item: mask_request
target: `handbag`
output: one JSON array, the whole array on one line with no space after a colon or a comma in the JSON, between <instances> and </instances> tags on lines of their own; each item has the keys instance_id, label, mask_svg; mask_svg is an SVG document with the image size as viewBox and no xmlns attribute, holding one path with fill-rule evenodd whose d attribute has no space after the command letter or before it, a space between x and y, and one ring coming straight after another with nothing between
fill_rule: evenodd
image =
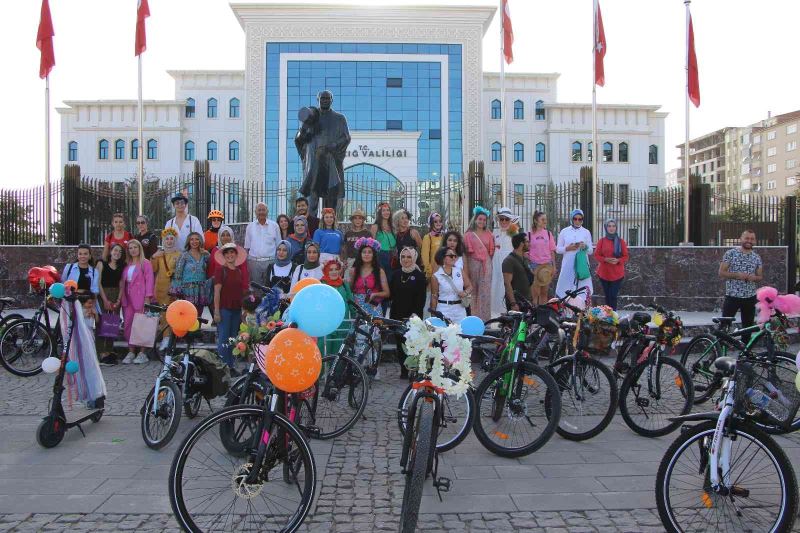
<instances>
[{"instance_id":1,"label":"handbag","mask_svg":"<svg viewBox=\"0 0 800 533\"><path fill-rule=\"evenodd\" d=\"M121 319L118 313L104 312L101 316L97 336L105 338L114 339L118 338L121 324Z\"/></svg>"},{"instance_id":2,"label":"handbag","mask_svg":"<svg viewBox=\"0 0 800 533\"><path fill-rule=\"evenodd\" d=\"M472 302L472 295L469 293L465 293L465 295L460 298L462 306L466 308L470 307ZM454 293L458 294L458 290L456 287L452 278L443 272L444 276Z\"/></svg>"},{"instance_id":3,"label":"handbag","mask_svg":"<svg viewBox=\"0 0 800 533\"><path fill-rule=\"evenodd\" d=\"M574 265L575 275L577 280L584 280L590 278L591 274L589 268L589 263L587 254L585 249L579 249L575 256L575 261Z\"/></svg>"},{"instance_id":4,"label":"handbag","mask_svg":"<svg viewBox=\"0 0 800 533\"><path fill-rule=\"evenodd\" d=\"M134 316L130 334L129 345L149 348L154 346L158 327L159 320L158 316L153 316L143 313L136 313Z\"/></svg>"}]
</instances>

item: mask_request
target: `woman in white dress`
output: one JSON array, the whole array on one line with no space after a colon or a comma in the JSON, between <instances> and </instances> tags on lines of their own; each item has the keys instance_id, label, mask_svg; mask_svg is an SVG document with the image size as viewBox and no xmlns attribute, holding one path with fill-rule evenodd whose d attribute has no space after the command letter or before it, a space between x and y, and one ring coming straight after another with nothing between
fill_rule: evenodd
<instances>
[{"instance_id":1,"label":"woman in white dress","mask_svg":"<svg viewBox=\"0 0 800 533\"><path fill-rule=\"evenodd\" d=\"M453 250L443 247L438 250L435 256L436 263L441 266L433 275L430 282L431 292L430 308L436 310L453 323L460 323L467 315L466 308L462 305L461 298L467 294L471 293L470 281L464 278L462 269L454 265L458 256Z\"/></svg>"},{"instance_id":2,"label":"woman in white dress","mask_svg":"<svg viewBox=\"0 0 800 533\"><path fill-rule=\"evenodd\" d=\"M512 213L509 207L501 207L497 213L497 219L500 226L493 230L493 234L495 243L495 252L493 258L493 268L491 296L492 300L491 308L493 317L498 316L506 311L504 299L505 291L502 269L502 261L513 251L512 240L513 235L520 232L519 221L519 216Z\"/></svg>"},{"instance_id":3,"label":"woman in white dress","mask_svg":"<svg viewBox=\"0 0 800 533\"><path fill-rule=\"evenodd\" d=\"M556 297L563 297L567 290L574 290L580 287L588 287L588 293L584 295L588 300L593 292L592 277L577 281L575 269L575 258L579 249L584 249L588 257L593 252L592 235L587 229L583 227L584 213L579 209L575 209L570 213L571 225L564 228L559 234L556 249L557 253L563 255L560 272L556 288Z\"/></svg>"}]
</instances>

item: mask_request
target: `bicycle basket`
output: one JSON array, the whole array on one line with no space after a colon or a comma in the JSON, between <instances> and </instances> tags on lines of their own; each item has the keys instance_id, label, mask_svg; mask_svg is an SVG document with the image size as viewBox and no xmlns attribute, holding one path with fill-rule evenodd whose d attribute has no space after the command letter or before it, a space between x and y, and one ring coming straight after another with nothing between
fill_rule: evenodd
<instances>
[{"instance_id":1,"label":"bicycle basket","mask_svg":"<svg viewBox=\"0 0 800 533\"><path fill-rule=\"evenodd\" d=\"M738 410L747 416L765 419L778 424L787 429L792 423L800 406L800 392L795 385L796 367L787 363L756 362L748 365L742 365L742 370L737 372L737 380L735 392L735 404Z\"/></svg>"},{"instance_id":2,"label":"bicycle basket","mask_svg":"<svg viewBox=\"0 0 800 533\"><path fill-rule=\"evenodd\" d=\"M597 352L607 352L610 348L617 336L617 327L613 324L598 321L591 324L588 342L588 349Z\"/></svg>"}]
</instances>

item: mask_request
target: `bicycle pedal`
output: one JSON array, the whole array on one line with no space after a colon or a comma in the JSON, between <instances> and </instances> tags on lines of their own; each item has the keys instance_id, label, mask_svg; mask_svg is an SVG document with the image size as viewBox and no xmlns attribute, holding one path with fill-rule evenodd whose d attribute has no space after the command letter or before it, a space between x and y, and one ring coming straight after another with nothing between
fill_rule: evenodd
<instances>
[{"instance_id":1,"label":"bicycle pedal","mask_svg":"<svg viewBox=\"0 0 800 533\"><path fill-rule=\"evenodd\" d=\"M451 488L451 479L444 477L439 477L438 479L434 480L433 484L436 489L440 492L449 492Z\"/></svg>"},{"instance_id":2,"label":"bicycle pedal","mask_svg":"<svg viewBox=\"0 0 800 533\"><path fill-rule=\"evenodd\" d=\"M305 426L304 430L309 437L317 439L320 435L321 433L321 429L317 426L311 425L309 426Z\"/></svg>"}]
</instances>

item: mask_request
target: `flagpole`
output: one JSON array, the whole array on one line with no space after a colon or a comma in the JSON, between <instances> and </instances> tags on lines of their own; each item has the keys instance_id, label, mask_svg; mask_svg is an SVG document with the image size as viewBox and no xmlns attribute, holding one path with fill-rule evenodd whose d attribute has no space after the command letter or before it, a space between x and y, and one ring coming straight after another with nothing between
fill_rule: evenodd
<instances>
[{"instance_id":1,"label":"flagpole","mask_svg":"<svg viewBox=\"0 0 800 533\"><path fill-rule=\"evenodd\" d=\"M504 28L505 8L504 10L503 0L500 0L500 51L501 103L500 109L501 113L501 194L503 199L500 205L507 205L508 201L507 161L506 138L507 133L506 128L506 121L507 111L505 97L505 69Z\"/></svg>"},{"instance_id":2,"label":"flagpole","mask_svg":"<svg viewBox=\"0 0 800 533\"><path fill-rule=\"evenodd\" d=\"M597 0L593 0L593 48L592 59L593 71L592 110L592 219L591 223L593 232L598 239L598 228L597 221L599 215L597 201L597 189L599 185L598 166L598 153L597 124L596 83L597 79L596 74L596 61L598 32L597 21Z\"/></svg>"},{"instance_id":3,"label":"flagpole","mask_svg":"<svg viewBox=\"0 0 800 533\"><path fill-rule=\"evenodd\" d=\"M52 235L51 226L52 211L51 200L50 167L50 102L49 73L44 80L46 80L45 91L45 133L46 137L45 142L45 185L44 189L45 203L44 201L45 209L44 223L45 225L45 242L50 244Z\"/></svg>"},{"instance_id":4,"label":"flagpole","mask_svg":"<svg viewBox=\"0 0 800 533\"><path fill-rule=\"evenodd\" d=\"M684 244L689 246L690 242L689 232L690 194L690 162L689 157L690 139L689 74L689 40L690 4L691 0L684 0L685 8L686 45L685 52L686 88L685 89L685 133L684 156L684 174L685 178L684 189L684 207L683 211L684 223Z\"/></svg>"},{"instance_id":5,"label":"flagpole","mask_svg":"<svg viewBox=\"0 0 800 533\"><path fill-rule=\"evenodd\" d=\"M142 57L140 53L138 56L138 102L139 111L138 132L139 144L138 157L138 180L137 184L138 200L138 215L144 215L143 194L144 170L144 151L147 147L143 137L143 118L144 120L142 93Z\"/></svg>"}]
</instances>

